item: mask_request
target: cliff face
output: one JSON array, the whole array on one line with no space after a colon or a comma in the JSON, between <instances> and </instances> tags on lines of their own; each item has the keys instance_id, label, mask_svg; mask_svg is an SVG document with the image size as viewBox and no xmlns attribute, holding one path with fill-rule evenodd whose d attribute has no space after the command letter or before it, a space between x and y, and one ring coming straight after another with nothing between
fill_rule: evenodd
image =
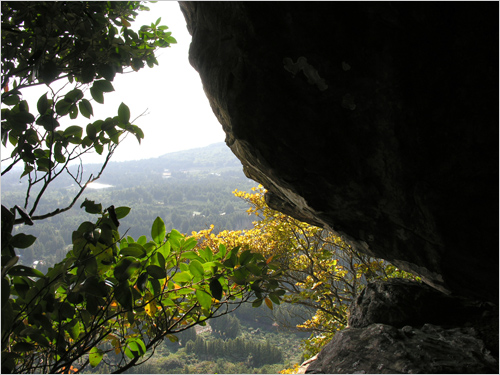
<instances>
[{"instance_id":1,"label":"cliff face","mask_svg":"<svg viewBox=\"0 0 500 375\"><path fill-rule=\"evenodd\" d=\"M362 251L391 261L402 268L421 275L426 282L442 291L497 301L498 294L498 3L441 3L259 2L180 2L192 37L189 61L200 74L207 97L227 135L226 142L243 164L246 175L260 182L270 191L268 202L272 207L308 222L327 226L351 239Z\"/></svg>"},{"instance_id":2,"label":"cliff face","mask_svg":"<svg viewBox=\"0 0 500 375\"><path fill-rule=\"evenodd\" d=\"M270 206L304 221L328 227L347 238L363 252L389 260L401 268L420 275L427 284L444 293L498 303L498 3L486 3L254 2L180 2L192 38L189 61L200 74L207 97L227 136L226 143L243 163L245 173L268 188L267 202Z\"/></svg>"}]
</instances>

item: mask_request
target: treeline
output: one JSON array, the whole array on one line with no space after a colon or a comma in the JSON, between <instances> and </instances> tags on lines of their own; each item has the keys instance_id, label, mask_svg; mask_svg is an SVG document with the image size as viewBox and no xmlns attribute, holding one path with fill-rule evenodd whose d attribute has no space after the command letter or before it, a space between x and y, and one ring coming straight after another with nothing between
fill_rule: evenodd
<instances>
[{"instance_id":1,"label":"treeline","mask_svg":"<svg viewBox=\"0 0 500 375\"><path fill-rule=\"evenodd\" d=\"M186 351L188 354L193 353L201 359L206 359L215 360L219 358L223 358L235 362L245 362L248 366L255 367L259 367L268 364L280 363L283 359L283 354L281 350L274 346L269 341L262 343L251 341L247 341L240 337L233 339L224 340L220 338L213 340L204 340L202 337L198 336L195 341L189 341L186 345Z\"/></svg>"}]
</instances>

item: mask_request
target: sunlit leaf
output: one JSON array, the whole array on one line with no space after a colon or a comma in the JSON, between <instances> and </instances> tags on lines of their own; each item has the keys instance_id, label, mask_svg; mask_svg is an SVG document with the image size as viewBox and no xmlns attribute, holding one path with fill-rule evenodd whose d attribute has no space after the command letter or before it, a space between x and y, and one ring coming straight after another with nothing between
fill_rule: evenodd
<instances>
[{"instance_id":1,"label":"sunlit leaf","mask_svg":"<svg viewBox=\"0 0 500 375\"><path fill-rule=\"evenodd\" d=\"M90 350L89 355L89 363L90 363L92 367L96 367L100 363L103 358L104 353L103 352L102 350L96 347L94 347Z\"/></svg>"},{"instance_id":2,"label":"sunlit leaf","mask_svg":"<svg viewBox=\"0 0 500 375\"><path fill-rule=\"evenodd\" d=\"M212 296L208 293L206 291L197 289L195 295L196 293L196 297L201 306L206 309L210 309L211 304L212 300Z\"/></svg>"},{"instance_id":3,"label":"sunlit leaf","mask_svg":"<svg viewBox=\"0 0 500 375\"><path fill-rule=\"evenodd\" d=\"M173 228L169 234L169 241L173 247L174 249L178 249L180 246L180 242L183 237L184 237L180 232Z\"/></svg>"},{"instance_id":4,"label":"sunlit leaf","mask_svg":"<svg viewBox=\"0 0 500 375\"><path fill-rule=\"evenodd\" d=\"M131 208L130 207L122 206L115 208L115 209L116 218L119 220L127 216L131 210Z\"/></svg>"},{"instance_id":5,"label":"sunlit leaf","mask_svg":"<svg viewBox=\"0 0 500 375\"><path fill-rule=\"evenodd\" d=\"M152 238L155 243L160 244L164 241L166 233L166 228L163 220L159 217L157 217L154 222L151 229L151 234Z\"/></svg>"},{"instance_id":6,"label":"sunlit leaf","mask_svg":"<svg viewBox=\"0 0 500 375\"><path fill-rule=\"evenodd\" d=\"M141 339L137 338L131 338L126 342L125 354L131 359L142 356L146 353L146 347L144 343Z\"/></svg>"},{"instance_id":7,"label":"sunlit leaf","mask_svg":"<svg viewBox=\"0 0 500 375\"><path fill-rule=\"evenodd\" d=\"M189 264L189 269L192 275L200 277L203 277L204 275L204 269L199 260L193 259Z\"/></svg>"},{"instance_id":8,"label":"sunlit leaf","mask_svg":"<svg viewBox=\"0 0 500 375\"><path fill-rule=\"evenodd\" d=\"M177 282L189 282L192 280L193 276L192 274L186 271L178 273L177 273L173 276L173 280Z\"/></svg>"}]
</instances>

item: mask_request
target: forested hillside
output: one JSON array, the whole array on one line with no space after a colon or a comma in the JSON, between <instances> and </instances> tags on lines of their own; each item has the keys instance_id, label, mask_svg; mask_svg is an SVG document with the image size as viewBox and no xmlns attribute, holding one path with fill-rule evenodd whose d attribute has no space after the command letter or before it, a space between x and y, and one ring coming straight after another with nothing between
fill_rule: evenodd
<instances>
[{"instance_id":1,"label":"forested hillside","mask_svg":"<svg viewBox=\"0 0 500 375\"><path fill-rule=\"evenodd\" d=\"M224 143L218 143L206 147L166 154L158 158L126 162L111 162L98 183L91 184L73 208L66 213L37 222L31 227L19 225L17 230L37 236L37 241L29 248L20 250L21 263L27 265L37 262L37 269L45 271L47 267L64 257L71 242L72 231L77 229L79 224L91 217L80 206L84 199L94 200L106 207L111 205L132 207L130 214L121 221L121 226L127 230L127 234L135 238L144 235L149 235L151 225L156 217L160 216L165 222L167 230L174 228L184 233L206 229L213 223L216 232L224 229L233 230L249 228L252 218L247 215L248 204L231 194L235 189L247 191L257 184L243 175L241 164ZM53 185L39 205L40 212L44 213L69 204L77 191L71 180L62 176ZM2 179L2 204L8 207L23 206L27 182L18 178L22 172L6 174ZM84 173L96 173L98 166L87 165Z\"/></svg>"}]
</instances>

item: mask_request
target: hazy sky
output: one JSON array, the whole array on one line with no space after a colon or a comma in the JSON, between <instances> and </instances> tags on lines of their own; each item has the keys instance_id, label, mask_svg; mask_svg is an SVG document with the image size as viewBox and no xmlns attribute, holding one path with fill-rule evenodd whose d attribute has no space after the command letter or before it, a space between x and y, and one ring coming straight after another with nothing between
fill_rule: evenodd
<instances>
[{"instance_id":1,"label":"hazy sky","mask_svg":"<svg viewBox=\"0 0 500 375\"><path fill-rule=\"evenodd\" d=\"M113 82L115 92L104 94L104 105L92 101L95 117L91 117L92 121L116 115L118 107L122 101L131 109L131 120L147 109L148 114L133 122L144 130L145 136L140 146L134 136L129 135L117 149L112 161L123 161L156 157L166 153L208 145L212 143L224 141L225 135L212 110L204 93L199 75L189 63L188 54L191 37L188 32L184 18L176 1L160 1L156 3L148 3L149 12L140 12L134 23L137 29L142 25L154 22L161 16L161 25L167 25L178 43L168 48L159 50L157 54L159 65L152 68L146 67L136 72L121 75L117 74ZM38 86L32 95L25 95L32 112L36 112L36 100L48 90ZM65 126L78 125L84 128L89 120L80 115ZM99 162L98 155L84 158L84 162ZM9 155L2 147L2 159Z\"/></svg>"}]
</instances>

